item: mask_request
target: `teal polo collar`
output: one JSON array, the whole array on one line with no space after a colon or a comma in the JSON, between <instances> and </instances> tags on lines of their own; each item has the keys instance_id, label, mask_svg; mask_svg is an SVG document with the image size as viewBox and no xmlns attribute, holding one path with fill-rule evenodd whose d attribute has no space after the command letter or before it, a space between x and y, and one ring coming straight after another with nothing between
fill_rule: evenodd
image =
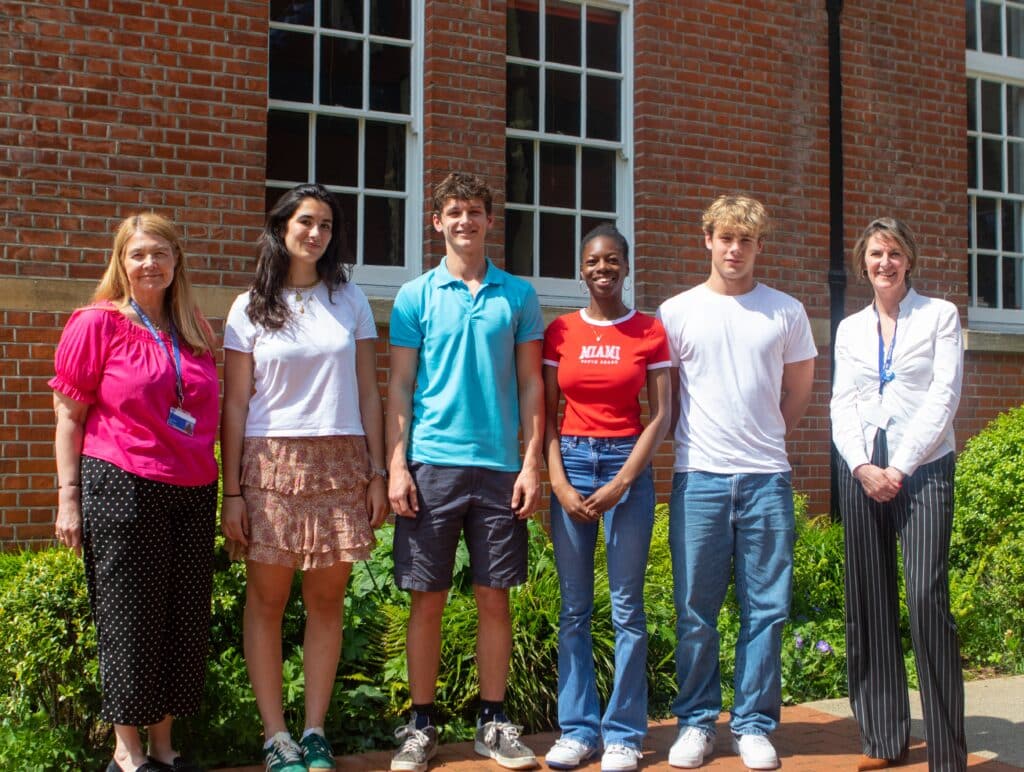
<instances>
[{"instance_id":1,"label":"teal polo collar","mask_svg":"<svg viewBox=\"0 0 1024 772\"><path fill-rule=\"evenodd\" d=\"M448 271L446 264L446 257L439 264L436 269L435 278L435 284L438 286L446 286L455 283L464 283L462 280L455 277ZM485 258L487 269L482 285L499 285L504 284L504 272L497 268L489 258Z\"/></svg>"}]
</instances>

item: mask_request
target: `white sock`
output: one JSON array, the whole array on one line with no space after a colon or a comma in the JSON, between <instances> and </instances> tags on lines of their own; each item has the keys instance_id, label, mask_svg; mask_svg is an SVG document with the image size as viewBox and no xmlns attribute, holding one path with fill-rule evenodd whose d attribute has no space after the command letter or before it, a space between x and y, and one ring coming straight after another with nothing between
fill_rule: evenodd
<instances>
[{"instance_id":1,"label":"white sock","mask_svg":"<svg viewBox=\"0 0 1024 772\"><path fill-rule=\"evenodd\" d=\"M291 740L290 734L285 729L273 735L268 739L267 739L263 746L264 750L269 749L273 744L276 739Z\"/></svg>"},{"instance_id":2,"label":"white sock","mask_svg":"<svg viewBox=\"0 0 1024 772\"><path fill-rule=\"evenodd\" d=\"M323 727L310 727L305 729L300 739L304 739L312 734L318 734L321 736L325 736L324 732Z\"/></svg>"}]
</instances>

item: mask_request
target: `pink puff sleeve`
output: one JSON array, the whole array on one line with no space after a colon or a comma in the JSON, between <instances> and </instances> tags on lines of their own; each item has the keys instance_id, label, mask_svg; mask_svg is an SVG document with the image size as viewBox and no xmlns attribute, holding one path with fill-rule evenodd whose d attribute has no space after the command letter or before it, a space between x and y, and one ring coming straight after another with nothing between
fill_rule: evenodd
<instances>
[{"instance_id":1,"label":"pink puff sleeve","mask_svg":"<svg viewBox=\"0 0 1024 772\"><path fill-rule=\"evenodd\" d=\"M97 390L102 377L111 339L114 334L116 320L111 317L117 311L96 307L87 307L75 311L65 327L55 353L55 376L47 383L53 389L76 401L91 404L95 402Z\"/></svg>"}]
</instances>

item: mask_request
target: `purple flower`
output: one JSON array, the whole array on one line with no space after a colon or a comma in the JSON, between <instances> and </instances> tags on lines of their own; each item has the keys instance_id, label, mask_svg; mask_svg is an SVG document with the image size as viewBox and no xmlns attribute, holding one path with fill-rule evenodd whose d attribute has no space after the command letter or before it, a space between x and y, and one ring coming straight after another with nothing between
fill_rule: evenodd
<instances>
[{"instance_id":1,"label":"purple flower","mask_svg":"<svg viewBox=\"0 0 1024 772\"><path fill-rule=\"evenodd\" d=\"M817 651L823 654L831 654L833 650L829 643L824 640L820 640L816 643L815 647Z\"/></svg>"},{"instance_id":2,"label":"purple flower","mask_svg":"<svg viewBox=\"0 0 1024 772\"><path fill-rule=\"evenodd\" d=\"M800 651L804 645L804 640L802 636L798 633L794 635L795 643L795 648Z\"/></svg>"}]
</instances>

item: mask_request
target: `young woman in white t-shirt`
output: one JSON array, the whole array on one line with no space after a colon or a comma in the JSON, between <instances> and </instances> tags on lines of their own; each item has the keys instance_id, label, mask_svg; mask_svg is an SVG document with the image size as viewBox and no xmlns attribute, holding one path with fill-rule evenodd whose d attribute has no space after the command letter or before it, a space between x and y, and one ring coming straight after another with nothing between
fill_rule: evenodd
<instances>
[{"instance_id":1,"label":"young woman in white t-shirt","mask_svg":"<svg viewBox=\"0 0 1024 772\"><path fill-rule=\"evenodd\" d=\"M269 771L286 772L334 768L333 753L323 728L340 654L344 594L354 561L368 558L375 541L373 531L387 516L382 407L376 380L375 326L366 296L348 278L342 213L335 197L320 185L306 183L284 194L270 212L261 239L253 288L235 299L225 326L224 402L221 444L224 498L221 523L233 554L246 556L247 594L244 615L244 652L265 734L264 757ZM281 624L295 569L303 571L302 592L307 615L304 642L306 728L298 744L291 738L283 716Z\"/></svg>"}]
</instances>

